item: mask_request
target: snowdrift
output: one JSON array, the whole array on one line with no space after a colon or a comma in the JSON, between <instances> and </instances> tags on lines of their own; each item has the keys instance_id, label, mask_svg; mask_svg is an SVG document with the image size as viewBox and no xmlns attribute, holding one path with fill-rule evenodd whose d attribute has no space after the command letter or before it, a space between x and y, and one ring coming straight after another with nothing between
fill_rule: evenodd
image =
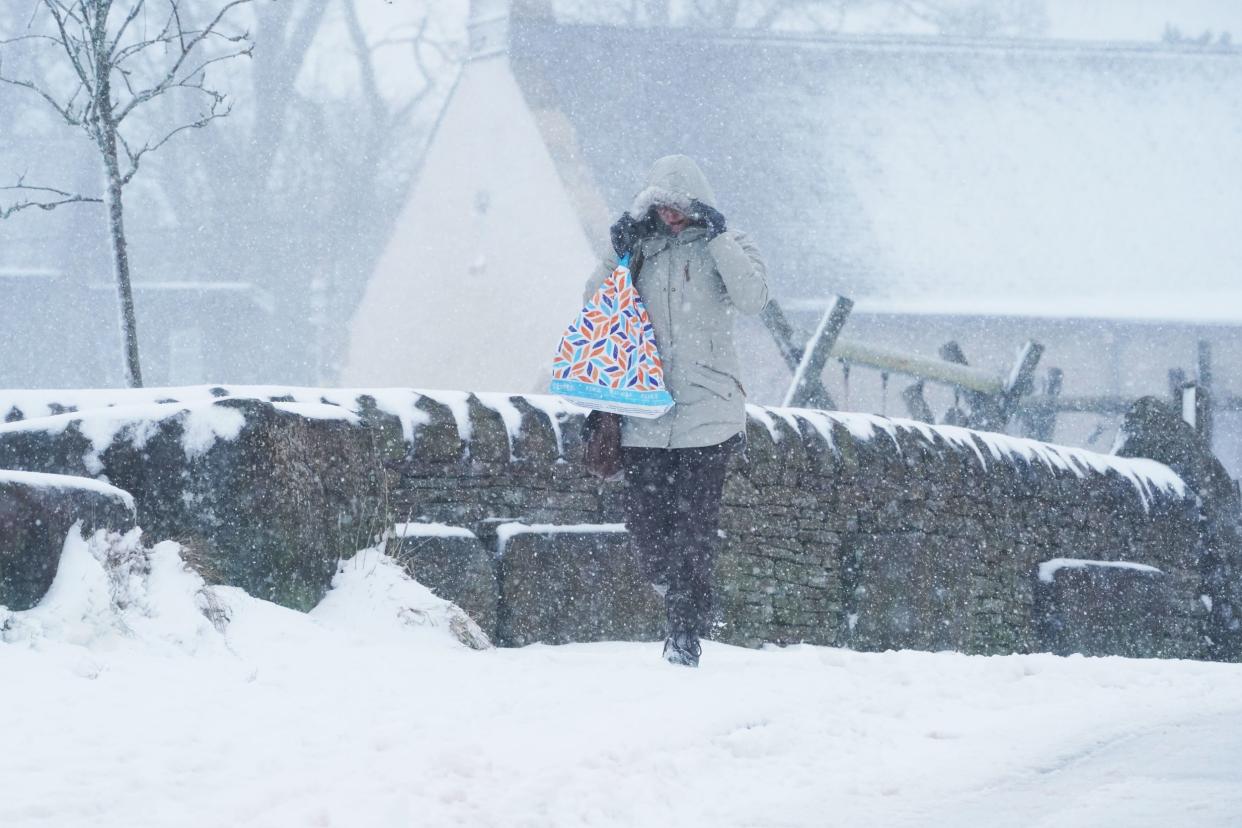
<instances>
[{"instance_id":1,"label":"snowdrift","mask_svg":"<svg viewBox=\"0 0 1242 828\"><path fill-rule=\"evenodd\" d=\"M173 656L218 656L243 659L250 646L267 646L250 635L254 627L340 636L358 640L406 642L418 646L490 648L488 638L463 611L410 578L401 567L376 549L366 549L339 563L329 594L308 615L252 597L237 587L210 585L186 561L186 547L169 540L145 547L140 528L123 534L101 530L85 536L76 525L64 542L59 568L48 592L34 608L19 612L0 607L0 641L37 650L78 654L95 674L102 669L110 652L127 651Z\"/></svg>"}]
</instances>

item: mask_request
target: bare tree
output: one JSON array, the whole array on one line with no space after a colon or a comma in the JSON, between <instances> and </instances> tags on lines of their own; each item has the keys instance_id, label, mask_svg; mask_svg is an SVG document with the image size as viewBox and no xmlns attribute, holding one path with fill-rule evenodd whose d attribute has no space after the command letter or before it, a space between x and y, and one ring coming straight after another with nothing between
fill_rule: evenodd
<instances>
[{"instance_id":1,"label":"bare tree","mask_svg":"<svg viewBox=\"0 0 1242 828\"><path fill-rule=\"evenodd\" d=\"M415 5L390 9L360 0L301 0L295 3L265 3L254 6L254 34L263 46L236 81L249 89L227 130L209 130L178 146L173 153L196 152L192 187L170 187L165 195L172 216L186 225L177 242L195 248L192 267L204 281L221 272L280 298L279 309L248 342L247 350L217 354L228 372L252 376L255 382L329 383L348 343L348 320L360 299L375 262L385 249L408 193L408 184L459 63L461 45L443 25L450 15ZM158 161L167 177L187 166L169 154ZM193 230L200 223L213 227L212 238ZM226 249L213 242L221 234L231 239ZM281 204L279 222L272 219L272 204Z\"/></svg>"},{"instance_id":2,"label":"bare tree","mask_svg":"<svg viewBox=\"0 0 1242 828\"><path fill-rule=\"evenodd\" d=\"M195 14L183 0L34 0L25 33L0 42L0 48L18 44L49 47L55 52L60 73L46 72L39 77L9 76L0 62L0 82L22 88L42 98L67 125L82 129L98 152L104 172L104 195L86 195L18 178L15 184L0 188L16 193L16 200L0 209L0 220L26 208L52 209L69 203L96 202L106 206L124 345L124 377L129 387L141 387L142 381L127 243L124 224L123 191L137 173L144 157L186 130L199 129L230 113L231 107L225 94L206 85L207 68L215 63L250 54L253 47L248 32L224 32L223 23L231 11L253 0L217 0L206 17ZM189 119L143 118L148 103L172 94L191 96L197 103ZM151 11L156 15L155 28L148 28Z\"/></svg>"}]
</instances>

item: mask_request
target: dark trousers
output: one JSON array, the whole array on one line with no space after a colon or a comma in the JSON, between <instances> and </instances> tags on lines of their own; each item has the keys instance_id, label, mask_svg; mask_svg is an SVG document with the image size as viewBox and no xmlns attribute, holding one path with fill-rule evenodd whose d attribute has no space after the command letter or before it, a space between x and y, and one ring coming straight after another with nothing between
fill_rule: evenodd
<instances>
[{"instance_id":1,"label":"dark trousers","mask_svg":"<svg viewBox=\"0 0 1242 828\"><path fill-rule=\"evenodd\" d=\"M671 633L692 632L702 637L709 633L712 608L712 583L722 489L728 458L741 441L740 435L716 446L682 449L624 448L622 457L627 484L626 523L637 552L642 574L653 583L667 585L666 608Z\"/></svg>"}]
</instances>

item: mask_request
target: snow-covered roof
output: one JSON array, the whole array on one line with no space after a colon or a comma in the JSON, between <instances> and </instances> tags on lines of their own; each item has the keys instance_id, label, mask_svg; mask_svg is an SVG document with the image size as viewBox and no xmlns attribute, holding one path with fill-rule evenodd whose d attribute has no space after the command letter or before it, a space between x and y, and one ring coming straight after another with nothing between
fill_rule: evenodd
<instances>
[{"instance_id":1,"label":"snow-covered roof","mask_svg":"<svg viewBox=\"0 0 1242 828\"><path fill-rule=\"evenodd\" d=\"M1242 57L1237 49L1044 41L988 41L924 37L818 36L572 25L518 15L510 24L510 62L534 111L559 114L540 123L574 138L560 160L570 182L587 170L612 211L626 207L653 158L681 151L700 159L731 222L753 233L767 255L778 295L790 300L845 292L864 309L1026 315L1033 306L1060 316L1242 321L1242 303L1226 301L1242 269L1242 237L1233 226L1242 210Z\"/></svg>"}]
</instances>

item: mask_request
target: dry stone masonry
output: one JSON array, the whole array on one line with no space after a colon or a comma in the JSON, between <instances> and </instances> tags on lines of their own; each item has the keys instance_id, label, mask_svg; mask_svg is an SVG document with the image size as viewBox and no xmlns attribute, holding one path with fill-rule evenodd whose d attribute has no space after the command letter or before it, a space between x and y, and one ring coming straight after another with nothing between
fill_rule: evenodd
<instances>
[{"instance_id":1,"label":"dry stone masonry","mask_svg":"<svg viewBox=\"0 0 1242 828\"><path fill-rule=\"evenodd\" d=\"M362 424L360 416L343 407L220 395L182 402L165 396L151 403L74 411L17 421L14 408L8 409L10 422L0 427L0 468L101 478L133 496L140 524L152 540L175 539L191 549L208 578L242 587L256 596L308 611L322 598L344 550L364 547L383 526L383 468L375 441L386 432Z\"/></svg>"},{"instance_id":2,"label":"dry stone masonry","mask_svg":"<svg viewBox=\"0 0 1242 828\"><path fill-rule=\"evenodd\" d=\"M74 530L88 535L100 529L123 533L135 526L135 502L128 493L93 479L35 472L0 471L0 607L15 611L30 609L40 600L52 584L66 538Z\"/></svg>"},{"instance_id":3,"label":"dry stone masonry","mask_svg":"<svg viewBox=\"0 0 1242 828\"><path fill-rule=\"evenodd\" d=\"M1046 652L1237 659L1239 541L1236 493L1211 465L1214 459L1176 428L1177 418L1151 401L1130 418L1124 452L1143 456L1109 456L1005 436L864 415L750 407L746 453L733 459L726 484L717 573L718 639L740 644L808 642L864 649L953 649L971 653ZM351 553L367 531L387 532L389 550L417 578L462 606L501 644L659 638L663 633L659 597L639 578L623 520L623 486L596 482L580 469L580 414L550 397L401 390L373 391L239 387L99 392L20 392L0 401L11 422L0 429L0 467L93 474L134 492L141 525L196 538L223 579L302 607L327 587L329 558ZM170 408L145 427L130 413L124 427L100 425L99 407L158 403ZM211 436L219 409L239 413L244 423ZM213 520L194 514L193 503L212 503ZM1154 435L1179 434L1175 449Z\"/></svg>"}]
</instances>

